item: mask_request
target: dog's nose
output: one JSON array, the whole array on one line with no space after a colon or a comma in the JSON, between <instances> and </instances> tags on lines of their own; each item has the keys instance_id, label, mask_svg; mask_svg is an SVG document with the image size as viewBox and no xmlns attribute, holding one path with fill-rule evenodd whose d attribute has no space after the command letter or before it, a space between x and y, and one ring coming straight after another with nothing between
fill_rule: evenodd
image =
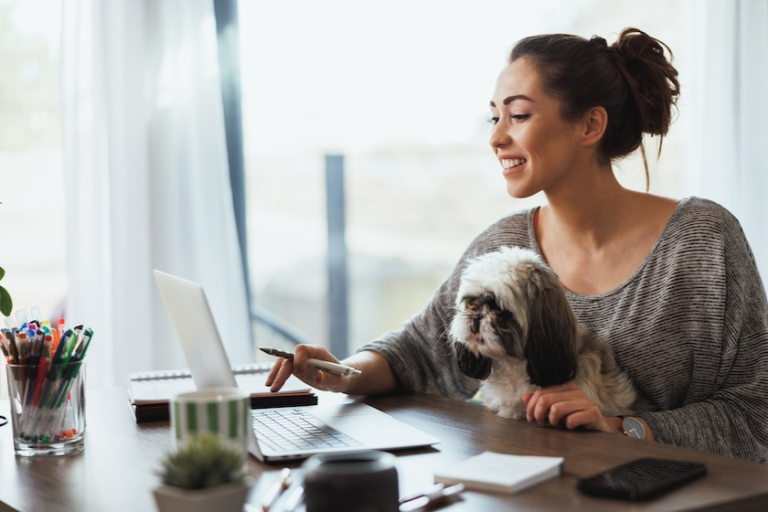
<instances>
[{"instance_id":1,"label":"dog's nose","mask_svg":"<svg viewBox=\"0 0 768 512\"><path fill-rule=\"evenodd\" d=\"M480 323L482 319L482 315L474 315L472 318L471 332L474 334L478 333L480 329Z\"/></svg>"}]
</instances>

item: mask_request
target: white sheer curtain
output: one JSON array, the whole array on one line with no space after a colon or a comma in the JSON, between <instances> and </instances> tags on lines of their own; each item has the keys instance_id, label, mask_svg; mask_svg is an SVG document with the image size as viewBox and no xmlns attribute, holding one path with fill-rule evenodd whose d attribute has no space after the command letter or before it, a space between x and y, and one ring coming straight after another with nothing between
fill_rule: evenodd
<instances>
[{"instance_id":1,"label":"white sheer curtain","mask_svg":"<svg viewBox=\"0 0 768 512\"><path fill-rule=\"evenodd\" d=\"M694 83L690 86L694 99L694 120L696 128L691 170L691 178L697 194L714 200L726 207L739 218L755 254L764 284L768 284L768 171L764 152L768 140L768 3L764 0L706 0L690 2L690 11L694 17L694 40L693 53L696 57Z\"/></svg>"},{"instance_id":2,"label":"white sheer curtain","mask_svg":"<svg viewBox=\"0 0 768 512\"><path fill-rule=\"evenodd\" d=\"M124 385L129 372L186 367L152 276L153 267L203 284L232 363L252 361L248 331L250 327L231 198L216 51L216 32L212 0L69 0L63 4L62 79L68 210L68 267L70 282L66 313L69 323L92 325L96 334L89 355L89 385Z\"/></svg>"}]
</instances>

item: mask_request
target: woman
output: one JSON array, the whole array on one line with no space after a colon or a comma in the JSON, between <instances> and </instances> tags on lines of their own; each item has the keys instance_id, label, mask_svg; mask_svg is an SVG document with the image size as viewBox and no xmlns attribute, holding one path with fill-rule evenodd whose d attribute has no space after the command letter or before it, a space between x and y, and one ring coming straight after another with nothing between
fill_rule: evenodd
<instances>
[{"instance_id":1,"label":"woman","mask_svg":"<svg viewBox=\"0 0 768 512\"><path fill-rule=\"evenodd\" d=\"M549 35L526 38L516 44L499 79L490 105L494 124L490 143L500 163L509 194L520 199L544 190L548 204L501 219L474 240L447 281L438 290L422 312L405 324L401 331L390 333L367 345L343 363L363 370L361 377L341 377L306 368L307 357L337 361L322 346L297 346L294 362L278 360L267 381L276 391L292 373L316 388L359 395L399 390L468 398L474 395L480 383L459 372L446 332L452 318L460 275L470 259L504 245L527 247L540 253L560 278L577 319L586 329L609 340L619 363L655 410L640 415L630 427L648 441L659 441L764 462L768 453L768 306L753 256L738 221L717 203L693 197L679 201L624 189L616 180L610 163L641 147L643 134L665 136L678 93L677 73L665 55L664 44L636 29L626 29L611 47L599 36L590 40L568 35ZM543 388L525 397L528 421L598 430L623 435L628 427L621 417L605 417L573 383Z\"/></svg>"}]
</instances>

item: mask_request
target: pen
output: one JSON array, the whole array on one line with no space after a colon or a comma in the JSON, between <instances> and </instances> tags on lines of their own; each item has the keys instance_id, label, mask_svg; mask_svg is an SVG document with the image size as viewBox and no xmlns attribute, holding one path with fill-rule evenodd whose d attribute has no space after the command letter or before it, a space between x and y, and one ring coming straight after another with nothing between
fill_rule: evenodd
<instances>
[{"instance_id":1,"label":"pen","mask_svg":"<svg viewBox=\"0 0 768 512\"><path fill-rule=\"evenodd\" d=\"M282 492L283 492L290 486L292 478L291 470L288 468L283 468L278 478L268 490L262 501L262 509L264 512L268 512Z\"/></svg>"},{"instance_id":2,"label":"pen","mask_svg":"<svg viewBox=\"0 0 768 512\"><path fill-rule=\"evenodd\" d=\"M304 489L302 486L298 486L293 489L286 499L283 508L283 512L294 512L300 504L303 499L304 495Z\"/></svg>"},{"instance_id":3,"label":"pen","mask_svg":"<svg viewBox=\"0 0 768 512\"><path fill-rule=\"evenodd\" d=\"M416 497L406 501L402 502L399 508L399 512L419 512L429 510L449 503L458 498L459 494L464 490L464 484L457 484L445 489L441 483L429 488L422 496Z\"/></svg>"},{"instance_id":4,"label":"pen","mask_svg":"<svg viewBox=\"0 0 768 512\"><path fill-rule=\"evenodd\" d=\"M343 376L356 375L361 375L362 371L348 366L321 360L309 358L306 362L309 365L332 374ZM260 348L260 350L270 355L287 359L292 360L295 354L271 348Z\"/></svg>"}]
</instances>

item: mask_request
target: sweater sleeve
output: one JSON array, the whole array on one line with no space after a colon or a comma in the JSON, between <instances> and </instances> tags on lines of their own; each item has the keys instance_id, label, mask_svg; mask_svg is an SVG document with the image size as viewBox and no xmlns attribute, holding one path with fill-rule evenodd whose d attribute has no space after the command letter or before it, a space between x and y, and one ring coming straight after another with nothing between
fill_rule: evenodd
<instances>
[{"instance_id":1,"label":"sweater sleeve","mask_svg":"<svg viewBox=\"0 0 768 512\"><path fill-rule=\"evenodd\" d=\"M765 463L768 457L768 359L768 310L765 291L751 250L738 222L732 217L732 223L723 230L723 266L726 291L722 314L721 353L719 368L712 384L713 391L707 399L670 410L643 414L657 439L662 442Z\"/></svg>"},{"instance_id":2,"label":"sweater sleeve","mask_svg":"<svg viewBox=\"0 0 768 512\"><path fill-rule=\"evenodd\" d=\"M529 211L521 211L499 220L478 236L470 245L461 258L448 279L438 288L423 310L404 324L401 330L388 333L362 347L358 351L368 350L378 352L386 358L399 382L402 391L426 393L464 399L473 397L479 388L480 381L464 375L459 369L455 352L449 337L449 328L455 313L455 299L459 287L461 275L469 260L481 254L499 249L503 245L530 246Z\"/></svg>"},{"instance_id":3,"label":"sweater sleeve","mask_svg":"<svg viewBox=\"0 0 768 512\"><path fill-rule=\"evenodd\" d=\"M399 382L402 391L435 394L457 398L471 398L479 387L480 382L465 376L459 371L454 352L448 336L448 330L454 314L454 300L459 280L467 255L465 255L450 276L436 291L423 310L405 323L401 330L388 333L361 347L358 351L368 350L378 352L386 358Z\"/></svg>"}]
</instances>

